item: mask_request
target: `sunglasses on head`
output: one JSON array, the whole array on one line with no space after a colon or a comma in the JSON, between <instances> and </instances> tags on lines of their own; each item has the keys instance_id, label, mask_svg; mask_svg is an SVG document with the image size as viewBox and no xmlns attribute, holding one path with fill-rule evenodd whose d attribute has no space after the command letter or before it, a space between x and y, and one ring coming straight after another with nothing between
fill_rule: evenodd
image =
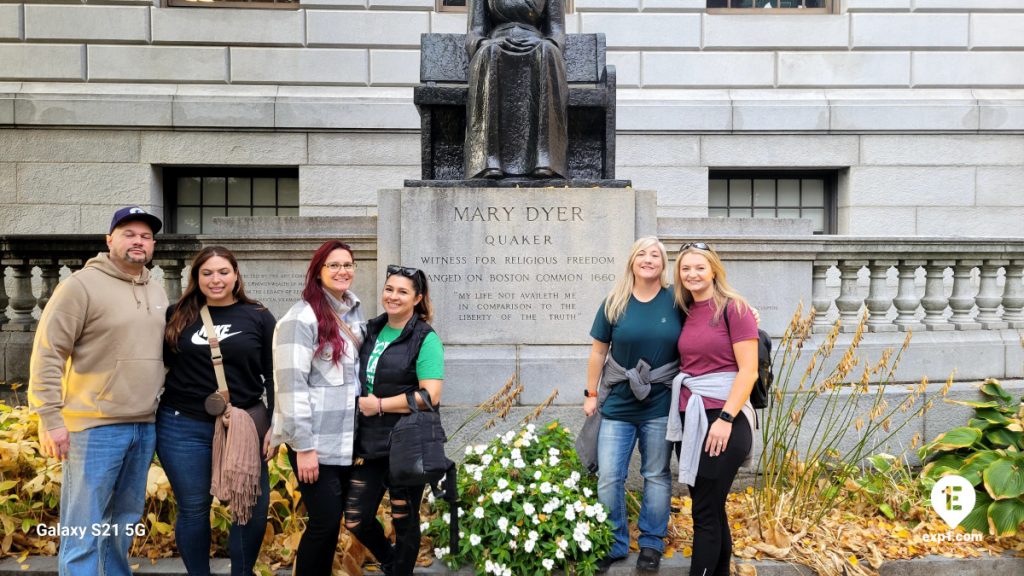
<instances>
[{"instance_id":1,"label":"sunglasses on head","mask_svg":"<svg viewBox=\"0 0 1024 576\"><path fill-rule=\"evenodd\" d=\"M392 264L387 266L386 272L386 276L389 277L396 274L415 280L420 272L420 270L416 268L399 266L399 265Z\"/></svg>"},{"instance_id":2,"label":"sunglasses on head","mask_svg":"<svg viewBox=\"0 0 1024 576\"><path fill-rule=\"evenodd\" d=\"M703 242L694 242L692 243L687 243L683 245L680 249L682 251L686 250L690 248L695 248L701 250L710 251L711 247L707 244Z\"/></svg>"}]
</instances>

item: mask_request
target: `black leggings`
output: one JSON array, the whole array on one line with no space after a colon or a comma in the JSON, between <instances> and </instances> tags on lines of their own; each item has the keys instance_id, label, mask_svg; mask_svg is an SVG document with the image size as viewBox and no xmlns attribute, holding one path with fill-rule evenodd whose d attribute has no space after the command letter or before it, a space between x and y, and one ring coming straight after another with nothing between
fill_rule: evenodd
<instances>
[{"instance_id":1,"label":"black leggings","mask_svg":"<svg viewBox=\"0 0 1024 576\"><path fill-rule=\"evenodd\" d=\"M413 574L420 545L420 521L419 510L425 486L411 487L388 486L388 458L366 460L362 465L353 466L345 508L346 526L371 552L382 565L386 574L396 576L409 576ZM397 537L394 547L386 536L382 525L376 518L377 511L386 490L390 495L392 522Z\"/></svg>"},{"instance_id":2,"label":"black leggings","mask_svg":"<svg viewBox=\"0 0 1024 576\"><path fill-rule=\"evenodd\" d=\"M294 573L303 576L331 576L333 562L338 541L345 497L349 482L351 467L319 464L318 480L310 485L299 481L298 487L308 515L308 522L300 541L296 555ZM288 454L293 470L297 470L296 453L289 447Z\"/></svg>"},{"instance_id":3,"label":"black leggings","mask_svg":"<svg viewBox=\"0 0 1024 576\"><path fill-rule=\"evenodd\" d=\"M745 415L741 413L736 416L724 453L712 458L703 450L706 437L701 442L702 453L695 484L689 487L692 503L692 513L694 528L693 555L691 559L690 576L728 576L732 554L732 540L726 510L726 500L736 475L752 446L751 428ZM717 419L721 410L706 410L709 425Z\"/></svg>"}]
</instances>

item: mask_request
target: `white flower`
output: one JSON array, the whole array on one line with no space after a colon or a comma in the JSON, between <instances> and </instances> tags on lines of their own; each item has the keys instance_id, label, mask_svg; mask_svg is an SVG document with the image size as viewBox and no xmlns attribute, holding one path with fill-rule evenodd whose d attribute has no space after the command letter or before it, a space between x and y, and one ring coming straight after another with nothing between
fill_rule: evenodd
<instances>
[{"instance_id":1,"label":"white flower","mask_svg":"<svg viewBox=\"0 0 1024 576\"><path fill-rule=\"evenodd\" d=\"M549 464L552 468L553 467L557 466L560 460L557 456L551 456L549 459Z\"/></svg>"},{"instance_id":2,"label":"white flower","mask_svg":"<svg viewBox=\"0 0 1024 576\"><path fill-rule=\"evenodd\" d=\"M449 547L439 548L434 548L434 554L438 559L442 559L443 557L448 555L450 551Z\"/></svg>"},{"instance_id":3,"label":"white flower","mask_svg":"<svg viewBox=\"0 0 1024 576\"><path fill-rule=\"evenodd\" d=\"M482 472L478 469L473 475L473 477L474 481L479 482L483 481L482 480Z\"/></svg>"},{"instance_id":4,"label":"white flower","mask_svg":"<svg viewBox=\"0 0 1024 576\"><path fill-rule=\"evenodd\" d=\"M443 521L445 524L449 524L451 519L450 513L449 512L445 512L442 516Z\"/></svg>"},{"instance_id":5,"label":"white flower","mask_svg":"<svg viewBox=\"0 0 1024 576\"><path fill-rule=\"evenodd\" d=\"M517 469L522 469L526 467L526 463L523 459L517 459L513 461L513 466Z\"/></svg>"},{"instance_id":6,"label":"white flower","mask_svg":"<svg viewBox=\"0 0 1024 576\"><path fill-rule=\"evenodd\" d=\"M497 485L498 489L503 490L509 486L509 482L504 478L500 478L497 483Z\"/></svg>"},{"instance_id":7,"label":"white flower","mask_svg":"<svg viewBox=\"0 0 1024 576\"><path fill-rule=\"evenodd\" d=\"M508 529L509 521L506 517L501 517L497 522L497 526L502 533L507 533Z\"/></svg>"},{"instance_id":8,"label":"white flower","mask_svg":"<svg viewBox=\"0 0 1024 576\"><path fill-rule=\"evenodd\" d=\"M549 559L543 559L542 564L546 570L550 572L553 568L555 563L553 560Z\"/></svg>"},{"instance_id":9,"label":"white flower","mask_svg":"<svg viewBox=\"0 0 1024 576\"><path fill-rule=\"evenodd\" d=\"M536 428L534 424L531 423L527 425L526 430L528 433L533 434Z\"/></svg>"},{"instance_id":10,"label":"white flower","mask_svg":"<svg viewBox=\"0 0 1024 576\"><path fill-rule=\"evenodd\" d=\"M460 518L465 515L465 509L460 507L458 509L458 517Z\"/></svg>"},{"instance_id":11,"label":"white flower","mask_svg":"<svg viewBox=\"0 0 1024 576\"><path fill-rule=\"evenodd\" d=\"M548 451L548 454L552 456L557 456L561 453L558 449L554 447L550 447Z\"/></svg>"},{"instance_id":12,"label":"white flower","mask_svg":"<svg viewBox=\"0 0 1024 576\"><path fill-rule=\"evenodd\" d=\"M499 461L500 464L502 468L508 468L511 462L509 458L507 457L502 457Z\"/></svg>"},{"instance_id":13,"label":"white flower","mask_svg":"<svg viewBox=\"0 0 1024 576\"><path fill-rule=\"evenodd\" d=\"M510 549L515 550L518 548L518 542L514 539L509 541L509 545Z\"/></svg>"},{"instance_id":14,"label":"white flower","mask_svg":"<svg viewBox=\"0 0 1024 576\"><path fill-rule=\"evenodd\" d=\"M420 526L420 531L423 532L427 531L429 527L429 523L427 522L422 522Z\"/></svg>"},{"instance_id":15,"label":"white flower","mask_svg":"<svg viewBox=\"0 0 1024 576\"><path fill-rule=\"evenodd\" d=\"M523 494L525 491L525 487L521 484L520 484L516 486L516 493L519 494Z\"/></svg>"},{"instance_id":16,"label":"white flower","mask_svg":"<svg viewBox=\"0 0 1024 576\"><path fill-rule=\"evenodd\" d=\"M571 479L578 482L581 478L581 476L578 471L573 471L570 476Z\"/></svg>"},{"instance_id":17,"label":"white flower","mask_svg":"<svg viewBox=\"0 0 1024 576\"><path fill-rule=\"evenodd\" d=\"M575 512L579 513L583 512L585 508L585 505L582 501L578 500L574 503Z\"/></svg>"},{"instance_id":18,"label":"white flower","mask_svg":"<svg viewBox=\"0 0 1024 576\"><path fill-rule=\"evenodd\" d=\"M575 509L570 506L565 509L565 516L566 520L571 521L575 520L576 516Z\"/></svg>"},{"instance_id":19,"label":"white flower","mask_svg":"<svg viewBox=\"0 0 1024 576\"><path fill-rule=\"evenodd\" d=\"M481 542L482 540L480 536L476 534L472 534L469 538L470 544L473 546L478 546Z\"/></svg>"},{"instance_id":20,"label":"white flower","mask_svg":"<svg viewBox=\"0 0 1024 576\"><path fill-rule=\"evenodd\" d=\"M542 476L542 472L540 470L536 470L533 476L535 480L540 480Z\"/></svg>"},{"instance_id":21,"label":"white flower","mask_svg":"<svg viewBox=\"0 0 1024 576\"><path fill-rule=\"evenodd\" d=\"M519 536L520 532L520 530L518 526L513 525L509 530L509 534L514 538Z\"/></svg>"},{"instance_id":22,"label":"white flower","mask_svg":"<svg viewBox=\"0 0 1024 576\"><path fill-rule=\"evenodd\" d=\"M535 514L535 508L533 504L529 502L525 502L523 506L523 510L526 515L531 516Z\"/></svg>"},{"instance_id":23,"label":"white flower","mask_svg":"<svg viewBox=\"0 0 1024 576\"><path fill-rule=\"evenodd\" d=\"M557 543L558 549L561 551L567 550L569 546L569 544L568 540L563 539L559 539Z\"/></svg>"},{"instance_id":24,"label":"white flower","mask_svg":"<svg viewBox=\"0 0 1024 576\"><path fill-rule=\"evenodd\" d=\"M533 551L535 545L535 541L533 540L527 540L524 545L524 548L525 552L530 553Z\"/></svg>"},{"instance_id":25,"label":"white flower","mask_svg":"<svg viewBox=\"0 0 1024 576\"><path fill-rule=\"evenodd\" d=\"M485 453L486 447L485 445L478 445L474 447L475 454L477 455L481 455Z\"/></svg>"},{"instance_id":26,"label":"white flower","mask_svg":"<svg viewBox=\"0 0 1024 576\"><path fill-rule=\"evenodd\" d=\"M485 514L484 510L482 507L477 507L474 511L473 516L478 519L483 519Z\"/></svg>"},{"instance_id":27,"label":"white flower","mask_svg":"<svg viewBox=\"0 0 1024 576\"><path fill-rule=\"evenodd\" d=\"M481 459L483 465L486 466L490 465L490 464L493 460L493 456L490 454L484 454Z\"/></svg>"},{"instance_id":28,"label":"white flower","mask_svg":"<svg viewBox=\"0 0 1024 576\"><path fill-rule=\"evenodd\" d=\"M531 540L535 541L539 538L539 534L536 531L532 530L528 533L528 539Z\"/></svg>"},{"instance_id":29,"label":"white flower","mask_svg":"<svg viewBox=\"0 0 1024 576\"><path fill-rule=\"evenodd\" d=\"M543 460L540 458L538 458L533 461L533 465L538 467L543 465Z\"/></svg>"},{"instance_id":30,"label":"white flower","mask_svg":"<svg viewBox=\"0 0 1024 576\"><path fill-rule=\"evenodd\" d=\"M555 553L557 559L560 560L564 560L565 556L565 552L561 549L557 549Z\"/></svg>"},{"instance_id":31,"label":"white flower","mask_svg":"<svg viewBox=\"0 0 1024 576\"><path fill-rule=\"evenodd\" d=\"M546 494L551 493L552 489L551 484L547 482L545 482L540 485L540 492L544 494Z\"/></svg>"},{"instance_id":32,"label":"white flower","mask_svg":"<svg viewBox=\"0 0 1024 576\"><path fill-rule=\"evenodd\" d=\"M522 459L522 457L521 452L519 448L514 448L511 452L511 458L514 460L518 459Z\"/></svg>"},{"instance_id":33,"label":"white flower","mask_svg":"<svg viewBox=\"0 0 1024 576\"><path fill-rule=\"evenodd\" d=\"M593 492L590 488L586 487L583 489L583 493L586 498L591 498L593 494Z\"/></svg>"},{"instance_id":34,"label":"white flower","mask_svg":"<svg viewBox=\"0 0 1024 576\"><path fill-rule=\"evenodd\" d=\"M467 457L473 455L474 449L474 447L472 446L467 445L465 449L465 453Z\"/></svg>"},{"instance_id":35,"label":"white flower","mask_svg":"<svg viewBox=\"0 0 1024 576\"><path fill-rule=\"evenodd\" d=\"M578 542L581 550L584 552L590 551L591 547L591 543L588 539L584 539Z\"/></svg>"}]
</instances>

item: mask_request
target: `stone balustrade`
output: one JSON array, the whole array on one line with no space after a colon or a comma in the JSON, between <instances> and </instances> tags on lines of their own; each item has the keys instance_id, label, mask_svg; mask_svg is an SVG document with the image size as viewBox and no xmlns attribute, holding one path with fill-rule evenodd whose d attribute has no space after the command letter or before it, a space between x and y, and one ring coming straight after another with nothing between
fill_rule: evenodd
<instances>
[{"instance_id":1,"label":"stone balustrade","mask_svg":"<svg viewBox=\"0 0 1024 576\"><path fill-rule=\"evenodd\" d=\"M810 264L810 302L804 303L815 310L815 332L827 332L837 318L841 320L843 332L854 330L864 309L868 313L867 328L872 332L1024 329L1024 239L893 237L870 238L838 236L749 238L736 237L700 238L714 245L725 261L733 263L754 261L790 263L798 276ZM662 234L671 254L690 239ZM771 278L758 278L758 282L770 289L774 283ZM750 279L737 278L733 283L749 285ZM786 284L801 284L800 279L788 278ZM791 313L796 303L794 298L793 306L783 311Z\"/></svg>"},{"instance_id":2,"label":"stone balustrade","mask_svg":"<svg viewBox=\"0 0 1024 576\"><path fill-rule=\"evenodd\" d=\"M10 275L12 282L0 281L0 325L4 331L33 331L39 314L46 305L61 277L61 270L66 267L73 272L83 267L88 259L107 250L103 235L64 235L58 236L9 235L0 237L0 280ZM200 246L193 236L161 235L157 243L152 265L161 272L169 298L175 301L181 294L181 273ZM6 284L12 285L9 292Z\"/></svg>"}]
</instances>

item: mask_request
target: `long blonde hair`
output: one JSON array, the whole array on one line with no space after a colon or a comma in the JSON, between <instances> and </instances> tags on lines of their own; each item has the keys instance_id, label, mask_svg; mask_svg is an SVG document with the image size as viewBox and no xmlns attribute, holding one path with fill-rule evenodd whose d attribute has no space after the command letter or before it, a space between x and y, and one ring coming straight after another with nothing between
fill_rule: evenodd
<instances>
[{"instance_id":1,"label":"long blonde hair","mask_svg":"<svg viewBox=\"0 0 1024 576\"><path fill-rule=\"evenodd\" d=\"M725 269L719 255L709 246L707 250L701 249L691 244L684 244L684 248L678 254L675 265L674 292L676 304L688 316L689 307L694 301L692 293L683 287L680 271L682 258L688 254L698 254L706 258L708 262L713 275L712 283L713 287L713 322L718 323L727 304L732 301L742 316L749 308L749 303L728 283Z\"/></svg>"},{"instance_id":2,"label":"long blonde hair","mask_svg":"<svg viewBox=\"0 0 1024 576\"><path fill-rule=\"evenodd\" d=\"M633 289L635 278L632 267L639 252L655 246L660 252L663 267L660 277L660 283L662 288L668 287L668 264L665 246L656 236L641 237L633 243L624 273L617 281L605 300L605 314L610 324L615 324L624 313Z\"/></svg>"}]
</instances>

